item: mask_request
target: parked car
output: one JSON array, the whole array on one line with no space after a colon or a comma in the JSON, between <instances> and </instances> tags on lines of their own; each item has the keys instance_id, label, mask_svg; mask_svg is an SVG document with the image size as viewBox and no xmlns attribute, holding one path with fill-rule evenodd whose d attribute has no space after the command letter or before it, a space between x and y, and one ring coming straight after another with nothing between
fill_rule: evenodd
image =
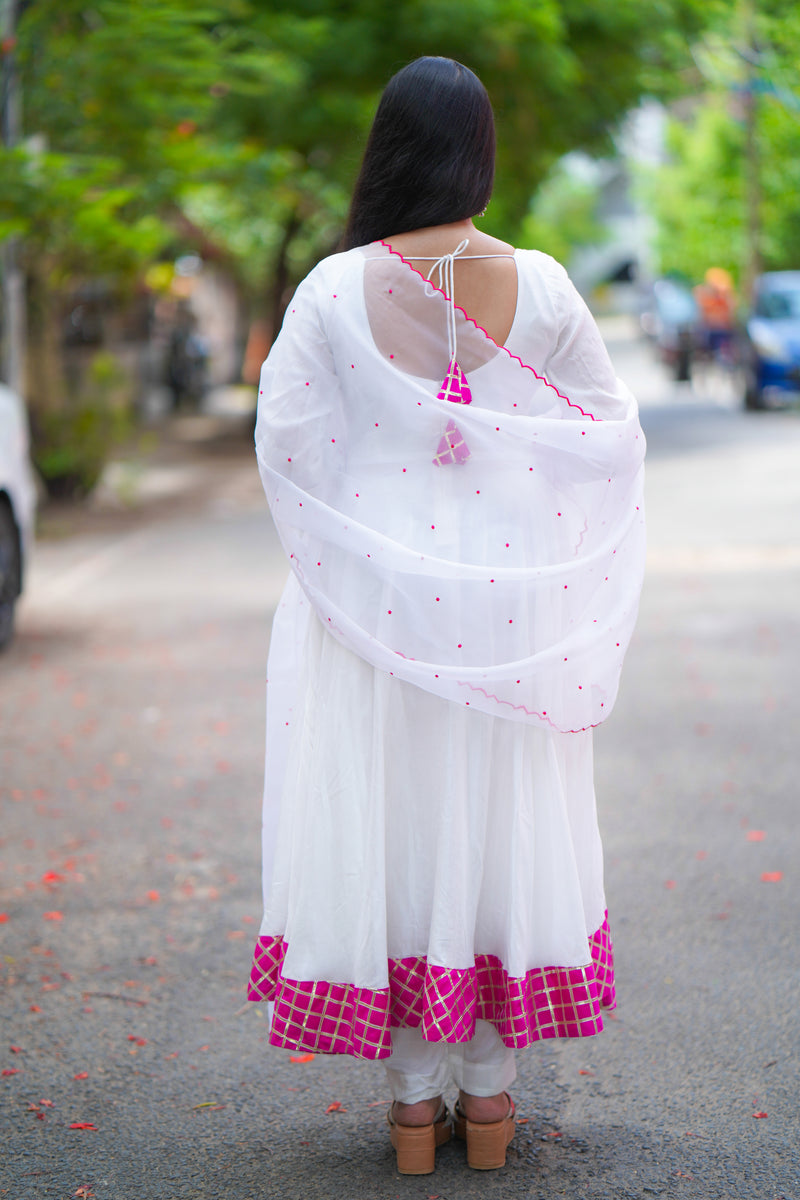
<instances>
[{"instance_id":1,"label":"parked car","mask_svg":"<svg viewBox=\"0 0 800 1200\"><path fill-rule=\"evenodd\" d=\"M800 399L800 271L767 272L756 281L752 310L746 321L743 334L744 402L747 409L782 406Z\"/></svg>"},{"instance_id":2,"label":"parked car","mask_svg":"<svg viewBox=\"0 0 800 1200\"><path fill-rule=\"evenodd\" d=\"M679 281L665 276L654 281L644 302L640 315L641 326L646 335L653 340L659 357L677 381L689 381L692 360L701 346L701 316L697 302L690 289Z\"/></svg>"},{"instance_id":3,"label":"parked car","mask_svg":"<svg viewBox=\"0 0 800 1200\"><path fill-rule=\"evenodd\" d=\"M21 593L33 534L36 494L29 454L29 438L27 417L23 403L17 394L0 383L0 650L9 643L13 635L15 603Z\"/></svg>"}]
</instances>

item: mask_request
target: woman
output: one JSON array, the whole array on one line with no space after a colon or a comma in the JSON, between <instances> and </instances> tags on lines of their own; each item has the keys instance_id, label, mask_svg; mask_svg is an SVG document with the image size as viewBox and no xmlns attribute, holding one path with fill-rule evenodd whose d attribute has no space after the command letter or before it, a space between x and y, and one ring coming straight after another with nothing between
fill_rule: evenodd
<instances>
[{"instance_id":1,"label":"woman","mask_svg":"<svg viewBox=\"0 0 800 1200\"><path fill-rule=\"evenodd\" d=\"M644 446L633 399L617 381L593 321L559 265L536 251L520 251L479 231L471 221L489 202L494 171L494 125L487 93L472 72L448 59L423 57L394 76L380 102L352 202L345 251L321 262L298 288L262 373L256 439L262 481L293 570L273 626L270 655L264 836L265 912L252 973L250 998L273 1000L272 1045L384 1060L394 1098L388 1118L400 1173L427 1173L452 1128L443 1097L452 1079L459 1090L454 1130L467 1140L470 1166L501 1167L513 1130L514 1051L544 1037L594 1035L615 998L592 777L592 728L609 714L635 615L643 561L641 470Z\"/></svg>"}]
</instances>

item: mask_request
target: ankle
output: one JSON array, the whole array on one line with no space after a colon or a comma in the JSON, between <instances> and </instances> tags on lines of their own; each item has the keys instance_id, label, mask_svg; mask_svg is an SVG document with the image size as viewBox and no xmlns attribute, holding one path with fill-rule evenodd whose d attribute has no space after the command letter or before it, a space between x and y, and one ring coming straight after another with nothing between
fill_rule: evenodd
<instances>
[{"instance_id":1,"label":"ankle","mask_svg":"<svg viewBox=\"0 0 800 1200\"><path fill-rule=\"evenodd\" d=\"M412 1104L405 1104L399 1101L394 1102L392 1113L394 1121L401 1125L415 1127L428 1125L433 1122L440 1108L442 1097L440 1096L423 1100Z\"/></svg>"},{"instance_id":2,"label":"ankle","mask_svg":"<svg viewBox=\"0 0 800 1200\"><path fill-rule=\"evenodd\" d=\"M459 1091L459 1106L466 1119L474 1123L491 1123L502 1120L509 1114L509 1096L504 1092L486 1097L472 1095L463 1091Z\"/></svg>"}]
</instances>

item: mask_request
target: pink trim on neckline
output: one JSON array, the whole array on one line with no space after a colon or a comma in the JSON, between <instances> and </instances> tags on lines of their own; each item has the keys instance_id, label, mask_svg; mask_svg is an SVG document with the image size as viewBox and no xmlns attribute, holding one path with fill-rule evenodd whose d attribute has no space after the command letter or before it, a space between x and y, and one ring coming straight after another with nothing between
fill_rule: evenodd
<instances>
[{"instance_id":1,"label":"pink trim on neckline","mask_svg":"<svg viewBox=\"0 0 800 1200\"><path fill-rule=\"evenodd\" d=\"M579 404L573 402L545 377L529 364L525 363L520 357L509 350L507 346L500 344L459 305L453 305L462 315L466 321L470 323L478 330L500 351L504 352L512 359L518 362L522 368L530 371L541 382L556 393L568 406L576 409L593 422L597 422L602 419L583 409ZM398 258L425 283L429 284L437 292L449 303L449 298L444 291L429 280L406 258L387 242L381 239L379 243L392 255ZM516 259L516 251L512 255L500 256ZM516 325L516 313L511 329Z\"/></svg>"},{"instance_id":2,"label":"pink trim on neckline","mask_svg":"<svg viewBox=\"0 0 800 1200\"><path fill-rule=\"evenodd\" d=\"M425 1041L462 1043L474 1037L476 1019L490 1020L508 1048L523 1048L541 1039L593 1036L603 1029L601 1009L615 1008L613 951L606 913L602 926L589 939L590 961L586 966L536 968L517 978L509 976L497 955L477 955L472 968L454 969L429 964L423 956L388 961L388 987L377 990L340 982L291 980L281 974L287 947L282 937L258 937L247 998L275 1002L269 1043L287 1049L330 1054L346 1054L370 1060L387 1058L392 1050L391 1028L420 1027Z\"/></svg>"}]
</instances>

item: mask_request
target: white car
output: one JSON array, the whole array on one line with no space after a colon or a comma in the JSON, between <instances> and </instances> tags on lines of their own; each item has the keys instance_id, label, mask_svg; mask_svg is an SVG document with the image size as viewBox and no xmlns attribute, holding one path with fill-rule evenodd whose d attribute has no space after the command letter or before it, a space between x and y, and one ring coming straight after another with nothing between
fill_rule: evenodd
<instances>
[{"instance_id":1,"label":"white car","mask_svg":"<svg viewBox=\"0 0 800 1200\"><path fill-rule=\"evenodd\" d=\"M29 432L25 407L17 394L0 383L0 651L8 644L13 634L15 603L22 590L25 568L32 541L36 499L36 492L29 454Z\"/></svg>"}]
</instances>

